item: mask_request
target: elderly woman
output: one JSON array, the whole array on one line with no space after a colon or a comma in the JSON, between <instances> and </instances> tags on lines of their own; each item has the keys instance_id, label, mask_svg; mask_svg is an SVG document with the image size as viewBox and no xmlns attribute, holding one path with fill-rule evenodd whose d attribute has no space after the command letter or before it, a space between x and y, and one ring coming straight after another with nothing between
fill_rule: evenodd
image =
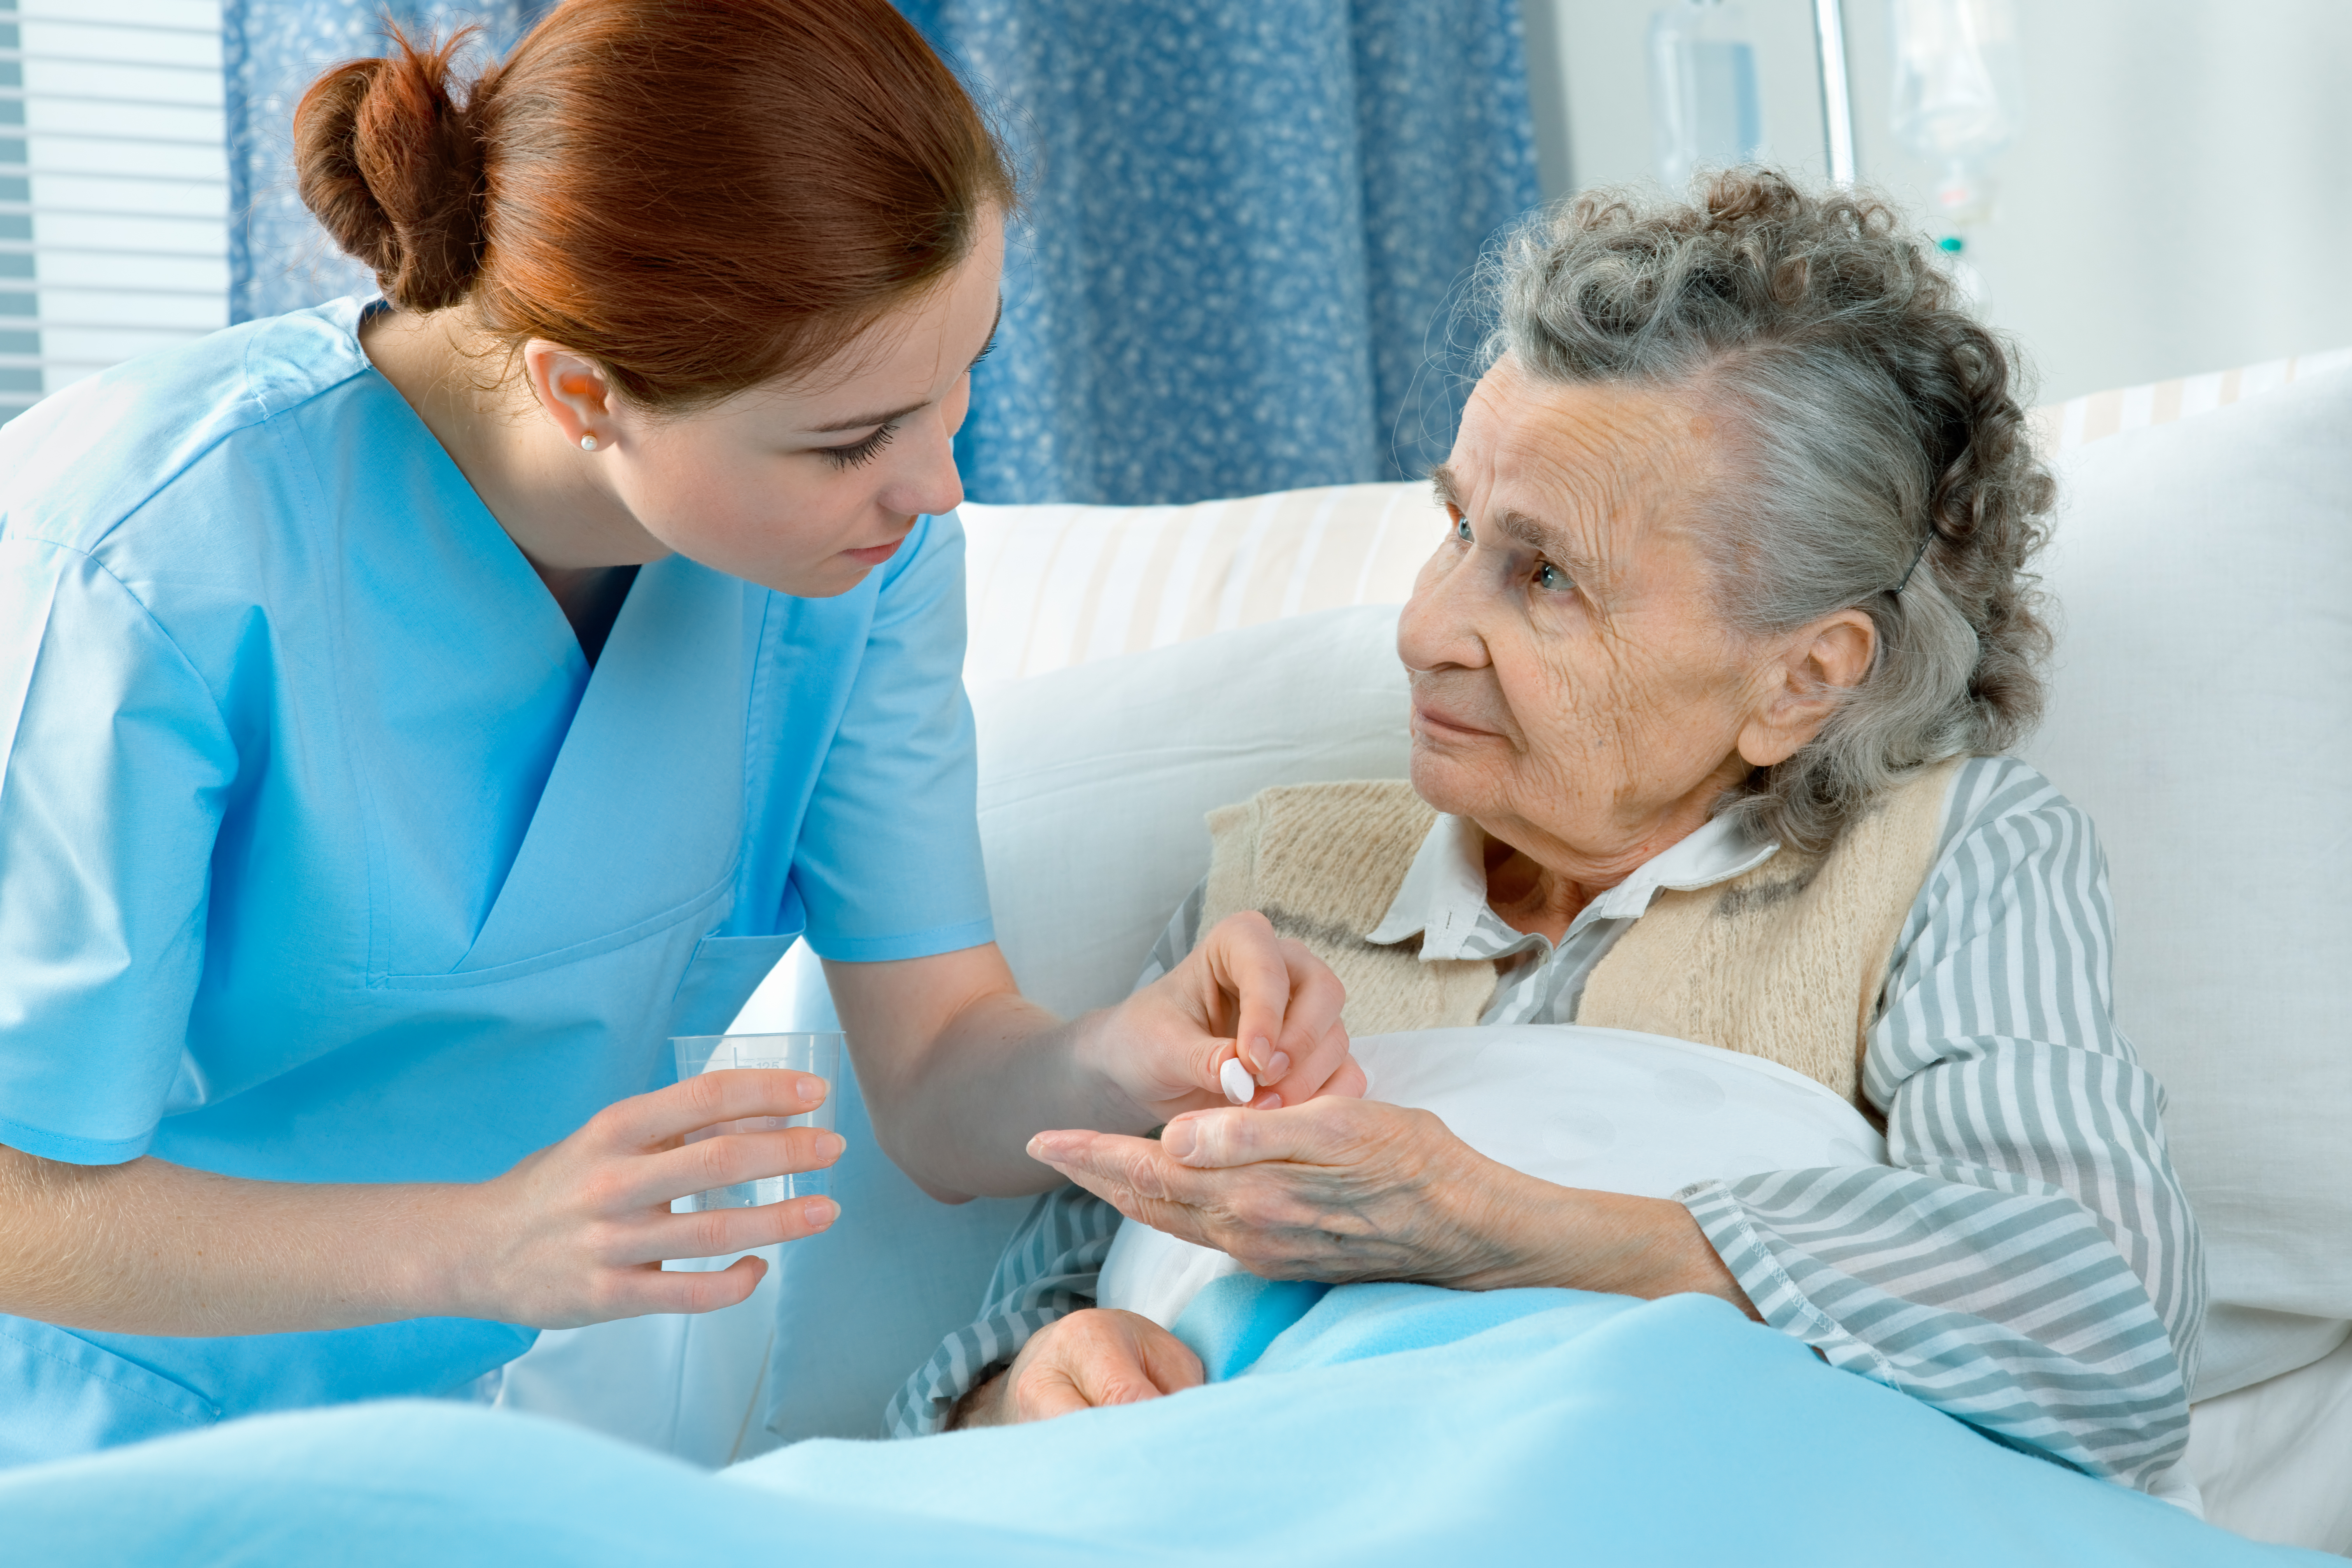
<instances>
[{"instance_id":1,"label":"elderly woman","mask_svg":"<svg viewBox=\"0 0 2352 1568\"><path fill-rule=\"evenodd\" d=\"M983 1320L947 1342L893 1404L896 1430L1020 1420L1180 1389L1201 1377L1190 1351L1137 1316L1089 1308L1094 1279L1120 1213L1229 1253L1265 1278L1718 1295L1842 1367L1903 1391L2010 1445L2143 1487L2181 1453L2204 1298L2200 1243L2159 1127L2163 1095L2111 1016L2109 891L2092 824L2030 766L2005 755L2036 717L2046 636L2028 569L2054 488L2032 450L2009 361L1885 205L1748 171L1717 177L1694 206L1591 196L1522 230L1497 265L1488 362L1435 486L1453 524L1401 616L1398 648L1412 678L1411 783L1281 789L1212 816L1216 858L1153 956L1146 980L1172 966L1216 916L1253 907L1322 956L1349 985L1351 1030L1528 1023L1617 1025L1763 1057L1807 1074L1884 1120L1888 1163L1705 1182L1662 1200L1559 1187L1480 1157L1431 1115L1345 1096L1188 1114L1151 1141L1074 1131L1040 1134L1031 1151L1080 1184L1043 1199L1001 1264Z\"/></svg>"}]
</instances>

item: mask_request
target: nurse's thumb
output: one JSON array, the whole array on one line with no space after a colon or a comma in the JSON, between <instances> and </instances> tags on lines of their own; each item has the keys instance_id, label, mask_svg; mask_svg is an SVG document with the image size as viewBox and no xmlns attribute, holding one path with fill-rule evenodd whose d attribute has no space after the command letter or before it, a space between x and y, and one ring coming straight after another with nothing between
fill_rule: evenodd
<instances>
[{"instance_id":1,"label":"nurse's thumb","mask_svg":"<svg viewBox=\"0 0 2352 1568\"><path fill-rule=\"evenodd\" d=\"M1223 1102L1233 1105L1250 1105L1264 1097L1257 1077L1232 1038L1208 1038L1201 1042L1188 1078L1217 1096Z\"/></svg>"}]
</instances>

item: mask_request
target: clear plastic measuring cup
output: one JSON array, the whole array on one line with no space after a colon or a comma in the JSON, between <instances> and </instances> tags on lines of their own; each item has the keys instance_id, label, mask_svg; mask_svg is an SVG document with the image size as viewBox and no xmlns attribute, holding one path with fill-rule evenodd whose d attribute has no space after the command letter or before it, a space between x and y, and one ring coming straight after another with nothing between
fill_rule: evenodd
<instances>
[{"instance_id":1,"label":"clear plastic measuring cup","mask_svg":"<svg viewBox=\"0 0 2352 1568\"><path fill-rule=\"evenodd\" d=\"M787 1034L684 1037L672 1038L680 1082L705 1072L740 1068L786 1069L813 1074L825 1079L829 1092L837 1082L844 1036L838 1033L791 1033ZM759 1205L827 1194L829 1170L819 1170L736 1184L688 1195L673 1203L673 1212L685 1213ZM795 1127L834 1128L835 1096L830 1091L825 1100L813 1111L789 1117L757 1117L719 1123L687 1136L689 1143L723 1133L769 1131Z\"/></svg>"}]
</instances>

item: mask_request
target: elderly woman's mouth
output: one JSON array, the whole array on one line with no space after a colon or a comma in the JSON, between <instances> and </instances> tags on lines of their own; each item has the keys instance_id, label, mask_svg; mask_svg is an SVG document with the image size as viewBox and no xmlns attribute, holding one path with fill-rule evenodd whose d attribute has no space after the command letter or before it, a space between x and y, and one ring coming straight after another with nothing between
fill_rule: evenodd
<instances>
[{"instance_id":1,"label":"elderly woman's mouth","mask_svg":"<svg viewBox=\"0 0 2352 1568\"><path fill-rule=\"evenodd\" d=\"M1416 700L1412 710L1414 729L1429 732L1435 739L1502 739L1501 732L1495 729L1473 722L1468 715L1457 710Z\"/></svg>"}]
</instances>

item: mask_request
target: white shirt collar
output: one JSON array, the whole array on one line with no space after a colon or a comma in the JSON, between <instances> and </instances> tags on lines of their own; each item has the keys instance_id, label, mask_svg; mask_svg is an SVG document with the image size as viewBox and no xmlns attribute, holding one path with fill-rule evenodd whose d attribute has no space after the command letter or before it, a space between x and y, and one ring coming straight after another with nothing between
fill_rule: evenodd
<instances>
[{"instance_id":1,"label":"white shirt collar","mask_svg":"<svg viewBox=\"0 0 2352 1568\"><path fill-rule=\"evenodd\" d=\"M1468 818L1441 814L1429 830L1383 920L1365 939L1372 943L1395 943L1421 933L1423 960L1457 958L1466 939L1488 915L1484 832ZM1778 842L1750 838L1734 817L1719 815L1639 867L1620 884L1597 897L1578 914L1566 933L1570 937L1594 921L1638 919L1660 889L1689 890L1723 882L1756 868L1778 851Z\"/></svg>"}]
</instances>

